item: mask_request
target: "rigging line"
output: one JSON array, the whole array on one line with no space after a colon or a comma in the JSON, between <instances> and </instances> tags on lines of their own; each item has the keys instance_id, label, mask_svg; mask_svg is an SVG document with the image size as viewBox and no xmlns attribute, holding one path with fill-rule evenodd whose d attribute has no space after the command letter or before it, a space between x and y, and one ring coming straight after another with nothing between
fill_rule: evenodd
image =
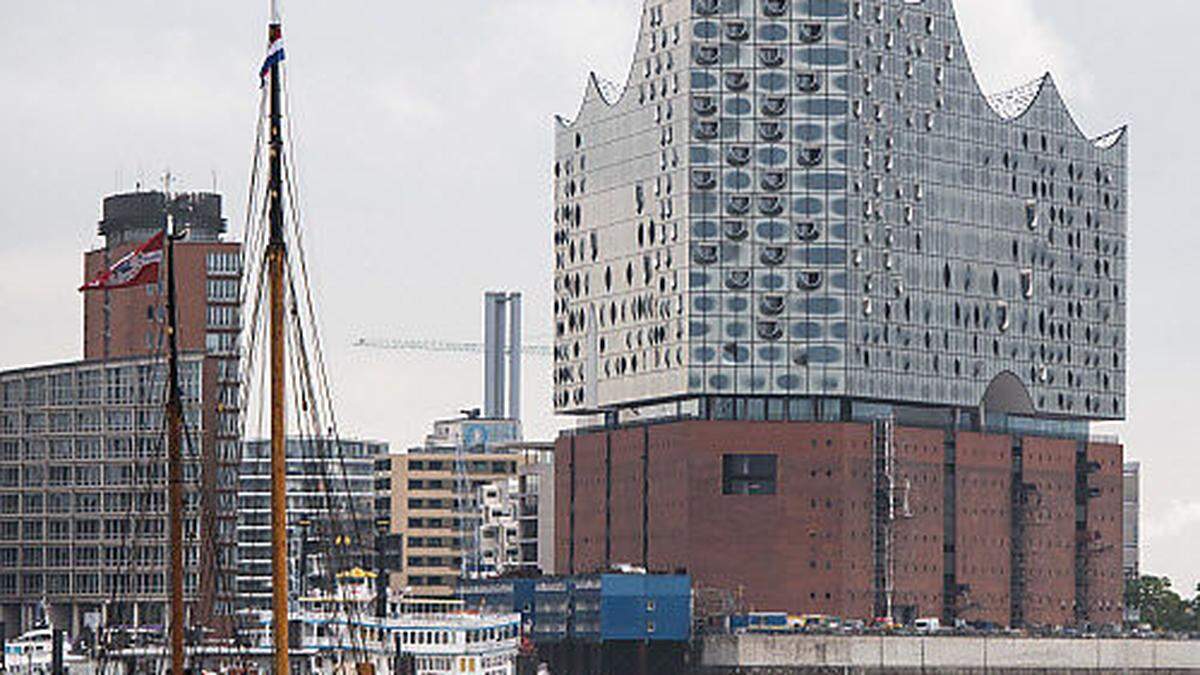
<instances>
[{"instance_id":1,"label":"rigging line","mask_svg":"<svg viewBox=\"0 0 1200 675\"><path fill-rule=\"evenodd\" d=\"M345 528L336 507L325 461L343 455L340 442L331 443L323 434L319 410L313 405L311 376L306 363L307 359L303 335L296 312L291 312L295 329L290 335L293 347L295 394L305 400L304 406L297 406L298 425L304 452L311 452L321 488L323 511L335 545L327 548L325 576L331 589L337 591L337 575L339 570L348 569L354 560L352 541L345 533ZM355 603L337 599L344 606L346 617L354 619L360 618ZM352 495L346 494L346 510L353 510ZM328 457L323 451L333 448L337 454ZM351 553L344 553L340 545L344 541ZM340 633L337 637L339 648L344 647ZM365 641L359 650L365 652ZM352 627L348 625L346 630L351 631Z\"/></svg>"},{"instance_id":2,"label":"rigging line","mask_svg":"<svg viewBox=\"0 0 1200 675\"><path fill-rule=\"evenodd\" d=\"M194 533L194 538L200 539L198 548L209 548L209 554L213 553L211 549L215 534L205 537L201 533L212 532L213 528L205 526L212 525L213 514L212 509L205 509L203 502L203 486L201 486L201 497L197 498L196 506L199 510L197 521L197 528ZM186 415L182 421L184 452L185 461L190 458L195 459L202 459L193 442L193 426L187 422ZM193 590L193 596L198 595L200 591L199 581L199 570L204 568L203 556L199 549L192 573L196 575L196 586ZM185 665L189 651L195 654L195 646L190 647L185 640L184 654L185 658ZM216 555L212 555L212 563L218 570L220 564ZM187 544L188 538L185 526L184 549L190 548ZM185 577L184 588L188 586L186 579L187 562L185 557ZM196 490L190 490L190 494L196 494ZM186 510L187 501L186 496L184 501ZM192 602L194 611L196 601ZM185 488L187 482L185 477Z\"/></svg>"},{"instance_id":3,"label":"rigging line","mask_svg":"<svg viewBox=\"0 0 1200 675\"><path fill-rule=\"evenodd\" d=\"M299 441L301 446L302 457L311 454L314 464L320 473L316 477L320 479L322 501L325 514L324 522L328 523L333 537L333 545L325 544L325 572L330 590L337 591L336 581L338 572L344 565L341 552L337 545L342 539L340 524L331 505L329 492L322 477L324 470L322 459L325 455L321 452L330 445L319 437L319 424L313 418L314 410L310 404L295 405ZM293 367L292 372L294 396L304 397L305 386L300 382L304 377L304 371L299 365L303 358L301 350L296 347L298 340L297 334L293 332L288 335L293 346ZM342 634L336 634L339 649L344 646ZM317 434L310 433L314 427L318 430ZM352 616L352 611L346 611L347 616ZM303 474L306 478L309 474L306 470Z\"/></svg>"},{"instance_id":4,"label":"rigging line","mask_svg":"<svg viewBox=\"0 0 1200 675\"><path fill-rule=\"evenodd\" d=\"M290 201L293 207L293 222L301 266L301 276L306 293L308 316L315 343L314 347L321 376L320 380L322 397L313 396L319 403L324 402L329 421L329 434L333 436L338 445L339 452L338 456L344 492L348 501L352 500L352 492L349 481L348 469L346 465L333 407L331 389L320 346L320 337L316 322L310 284L307 271L305 250L302 243L302 237L298 224L300 220L299 215L294 209L294 205L299 202L294 197ZM353 528L354 538L361 550L366 550L363 532L363 524L355 520L349 526ZM289 269L289 282L292 287L293 297L298 296L295 292L295 281L292 277L293 271ZM289 182L289 190L294 186L294 180ZM306 356L305 367L307 373L308 365Z\"/></svg>"},{"instance_id":5,"label":"rigging line","mask_svg":"<svg viewBox=\"0 0 1200 675\"><path fill-rule=\"evenodd\" d=\"M258 338L264 331L265 320L267 266L262 264L260 257L248 257L250 263L245 267L256 272L255 283L250 284L253 288L254 308L252 314L253 324L249 333L249 339L246 351L247 364L243 371L244 377L243 383L246 388L245 399L248 405L250 401L250 392L254 390L253 383L256 368L259 369L260 384L257 389L259 396L259 404L256 408L257 418L257 435L261 438L265 411L265 374L267 369L259 366L259 359L265 360L265 343L260 347ZM260 244L254 251L255 256L265 246L266 228L261 226L255 229L260 239ZM266 217L266 202L260 215L260 224ZM241 425L244 432L246 420L244 410L239 414L243 415Z\"/></svg>"},{"instance_id":6,"label":"rigging line","mask_svg":"<svg viewBox=\"0 0 1200 675\"><path fill-rule=\"evenodd\" d=\"M259 404L254 408L257 415L257 428L260 436L262 431L265 402L261 399L264 395L265 383L262 379L267 369L258 366L263 346L258 343L258 337L263 331L265 321L264 304L266 270L266 266L259 266L257 270L255 301L253 307L249 337L245 352L247 362L242 372L242 383L245 388L241 395L247 404L239 411L241 432L245 432L246 419L252 392L256 391L259 395ZM260 380L259 387L255 388L253 379L257 369Z\"/></svg>"},{"instance_id":7,"label":"rigging line","mask_svg":"<svg viewBox=\"0 0 1200 675\"><path fill-rule=\"evenodd\" d=\"M243 236L247 236L252 226L253 215L256 211L255 206L258 194L258 178L261 171L262 153L266 111L268 101L267 90L263 88L260 98L257 116L256 133L254 148L252 154L252 159L249 186L247 197L247 206L243 228Z\"/></svg>"},{"instance_id":8,"label":"rigging line","mask_svg":"<svg viewBox=\"0 0 1200 675\"><path fill-rule=\"evenodd\" d=\"M124 563L124 576L127 581L133 574L133 561L138 539L135 522L135 517L139 508L137 497L139 493L137 463L139 454L133 446L140 437L136 435L139 431L136 418L136 413L132 413L136 419L131 420L135 435L130 440L133 454L132 473L125 522L129 527L128 533L121 527L119 534L121 543L119 549L126 552ZM149 376L153 382L159 374L162 366L161 361L164 345L165 323L157 320L155 347L151 354ZM100 370L102 376L101 385L104 389L104 398L107 402L108 370L107 363ZM160 442L166 435L166 418L163 414L159 419L159 426L156 437ZM100 457L108 457L108 435L101 435ZM110 586L110 607L117 601L117 581L114 577ZM163 387L161 391L164 398L159 401L149 400L161 409L165 399L165 387L167 378L163 372ZM108 635L108 642L111 643L112 628L106 625L97 636L97 644L105 631ZM161 292L157 296L156 316L160 314L163 298ZM147 391L156 391L158 387L148 386ZM101 512L108 513L102 502ZM161 290L161 271L159 286ZM107 545L104 549L107 557Z\"/></svg>"},{"instance_id":9,"label":"rigging line","mask_svg":"<svg viewBox=\"0 0 1200 675\"><path fill-rule=\"evenodd\" d=\"M308 400L317 403L312 378L304 335L299 317L293 316L299 336L297 350L300 371L304 379L305 384L304 393ZM334 438L338 452L335 457L339 462L342 472L343 492L347 503L353 503L353 493L349 481L348 470L345 463L345 456L340 439ZM320 410L315 404L312 408L313 423L320 435L326 436L320 417ZM357 529L358 522L354 521L350 526L354 528L354 537L359 547L363 548L361 533ZM333 487L333 481L328 479L327 469L322 465L322 469L325 473L327 486ZM294 282L289 274L289 282Z\"/></svg>"},{"instance_id":10,"label":"rigging line","mask_svg":"<svg viewBox=\"0 0 1200 675\"><path fill-rule=\"evenodd\" d=\"M312 296L311 277L308 270L306 248L304 244L304 232L301 226L300 202L296 196L295 191L298 180L298 170L289 154L285 153L283 157L285 168L289 179L287 183L289 198L288 202L293 216L293 227L301 278L305 292L306 307L308 311L308 320L313 331L314 353L317 358L320 383L326 397L330 422L336 429L336 419L332 403L332 390L327 373L319 327L315 314L315 303ZM289 122L287 130L293 148L295 143L292 137L292 127ZM290 108L290 99L284 102Z\"/></svg>"},{"instance_id":11,"label":"rigging line","mask_svg":"<svg viewBox=\"0 0 1200 675\"><path fill-rule=\"evenodd\" d=\"M320 387L336 449L336 456L340 464L347 504L353 504L342 444L337 435L336 419L333 412L332 397L320 342L320 335L316 320L304 249L300 215L295 190L297 182L296 170L289 153L283 152L282 159L286 168L285 176L287 184L289 209L291 213L294 236L300 256L301 271L306 293L308 316L321 375ZM306 395L313 404L311 414L318 433L323 436L325 431L321 425L320 407L322 397L315 396L311 388L313 379L308 367L303 328L300 318L299 300L289 264L289 278L295 310L294 314L303 362L303 376L310 389ZM291 114L290 95L287 87L283 87L285 94L285 125L290 147L296 147L293 131L293 118ZM357 521L351 524L355 532L355 540L361 539ZM344 525L334 517L334 527L340 531ZM356 611L358 607L352 607L350 611ZM323 473L326 468L321 464ZM365 642L363 648L365 654Z\"/></svg>"},{"instance_id":12,"label":"rigging line","mask_svg":"<svg viewBox=\"0 0 1200 675\"><path fill-rule=\"evenodd\" d=\"M303 337L304 331L300 316L300 304L305 304L314 341L314 350L317 354L318 363L323 366L323 357L320 353L320 335L316 323L312 298L306 267L304 263L305 255L298 224L300 220L299 214L295 207L297 203L293 190L294 178L288 184L290 197L289 204L292 208L293 224L297 246L301 260L301 270L306 292L304 298L308 303L301 303L301 297L296 291L294 269L288 269L290 290L294 299L296 326ZM325 386L320 388L322 396L317 396L315 392L310 393L309 397L317 408L317 412L323 412L330 418L331 428L336 430L336 420L333 413L332 399L327 377L321 381ZM305 359L302 365L305 371L306 381L313 382L306 346L302 339L300 348L305 350ZM342 475L346 482L345 489L349 495L348 476ZM324 411L319 408L324 403ZM343 472L345 475L345 467L343 463Z\"/></svg>"},{"instance_id":13,"label":"rigging line","mask_svg":"<svg viewBox=\"0 0 1200 675\"><path fill-rule=\"evenodd\" d=\"M317 443L306 443L306 447L312 450L314 457L315 475L321 487L322 506L335 546L329 549L326 574L330 588L337 589L337 573L351 568L361 556L360 550L346 533L343 512L354 513L354 502L350 495L345 495L345 504L335 504L335 490L331 489L328 465L336 460L337 455L331 454L331 450L340 454L344 453L344 445L321 436L319 432L314 436L307 436L312 428L320 429L320 423L313 418L313 410L309 407L309 422L313 427L307 427L301 432L308 438L317 438ZM360 610L355 604L339 599L340 604L345 605L345 613L348 618L361 621ZM356 648L360 651L366 648L365 643ZM339 635L339 647L344 646ZM303 371L297 367L298 374Z\"/></svg>"},{"instance_id":14,"label":"rigging line","mask_svg":"<svg viewBox=\"0 0 1200 675\"><path fill-rule=\"evenodd\" d=\"M327 386L320 393L324 394L324 398L313 393L309 397L318 403L324 400L326 413L329 414L331 424L329 434L333 436L338 444L338 453L337 457L340 462L342 476L343 490L346 494L347 500L353 500L353 491L350 487L348 470L341 445L341 439L337 434L336 420L332 418L332 397ZM301 350L305 350L304 368L307 381L311 383L312 379L311 371L308 362L306 347L301 337ZM361 542L362 535L360 522L355 520L351 525L354 529L354 538L359 541L360 548L365 549L365 544ZM293 297L298 297L295 290L294 270L289 270L289 284L292 289ZM308 304L306 308L314 322L311 291L307 296ZM315 340L319 342L319 334L315 325L311 325ZM302 324L299 315L294 318L302 336ZM304 253L302 246L298 246L302 257ZM318 356L318 363L323 364L322 357ZM307 287L307 278L303 278ZM318 407L316 412L320 412Z\"/></svg>"}]
</instances>

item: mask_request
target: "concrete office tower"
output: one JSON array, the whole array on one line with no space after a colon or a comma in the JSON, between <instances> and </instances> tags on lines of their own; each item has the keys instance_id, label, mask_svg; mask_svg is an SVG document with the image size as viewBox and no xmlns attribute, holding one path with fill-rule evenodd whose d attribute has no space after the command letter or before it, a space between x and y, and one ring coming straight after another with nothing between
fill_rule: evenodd
<instances>
[{"instance_id":1,"label":"concrete office tower","mask_svg":"<svg viewBox=\"0 0 1200 675\"><path fill-rule=\"evenodd\" d=\"M1023 624L1120 620L1120 445L1090 442L1089 421L1122 419L1125 413L1126 136L1123 129L1089 139L1077 127L1049 75L997 96L979 90L949 0L656 0L646 3L633 67L623 91L591 77L575 120L557 125L555 159L555 408L610 427L568 435L559 441L559 561L574 561L574 573L619 561L688 568L700 583L746 588L751 603L849 616L926 614ZM672 418L698 420L639 427Z\"/></svg>"},{"instance_id":2,"label":"concrete office tower","mask_svg":"<svg viewBox=\"0 0 1200 675\"><path fill-rule=\"evenodd\" d=\"M491 419L507 419L520 420L521 356L522 344L522 302L520 293L500 293L490 292L485 294L485 305L484 318L485 334L484 417Z\"/></svg>"},{"instance_id":3,"label":"concrete office tower","mask_svg":"<svg viewBox=\"0 0 1200 675\"><path fill-rule=\"evenodd\" d=\"M370 568L375 553L376 519L375 461L389 451L386 443L349 439L290 438L287 443L287 507L289 592L297 598L327 590L333 575L358 567ZM267 611L271 610L270 448L267 439L245 442L238 477L238 609Z\"/></svg>"},{"instance_id":4,"label":"concrete office tower","mask_svg":"<svg viewBox=\"0 0 1200 675\"><path fill-rule=\"evenodd\" d=\"M48 618L75 637L90 615L111 626L164 625L169 599L166 450L163 428L164 361L143 357L55 364L0 373L0 619L9 638ZM221 629L221 616L231 614L233 553L223 515L235 509L222 501L237 488L231 476L210 470L220 442L217 399L221 385L215 362L202 353L183 353L180 374L187 437L184 462L184 590L191 624Z\"/></svg>"}]
</instances>

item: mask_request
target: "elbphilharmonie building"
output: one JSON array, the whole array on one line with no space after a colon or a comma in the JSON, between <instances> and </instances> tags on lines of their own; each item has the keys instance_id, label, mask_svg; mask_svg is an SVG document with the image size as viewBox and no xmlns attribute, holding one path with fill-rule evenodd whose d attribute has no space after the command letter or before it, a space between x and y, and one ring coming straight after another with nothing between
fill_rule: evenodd
<instances>
[{"instance_id":1,"label":"elbphilharmonie building","mask_svg":"<svg viewBox=\"0 0 1200 675\"><path fill-rule=\"evenodd\" d=\"M574 118L557 122L554 167L555 407L580 421L556 442L556 558L563 573L594 572L627 562L654 571L688 570L699 587L738 596L755 609L909 621L917 616L1021 626L1120 623L1122 612L1121 442L1093 433L1092 422L1125 418L1127 139L1124 128L1098 135L1081 131L1049 74L1008 91L989 95L977 84L950 0L648 0L644 6L632 69L623 87L592 75Z\"/></svg>"}]
</instances>

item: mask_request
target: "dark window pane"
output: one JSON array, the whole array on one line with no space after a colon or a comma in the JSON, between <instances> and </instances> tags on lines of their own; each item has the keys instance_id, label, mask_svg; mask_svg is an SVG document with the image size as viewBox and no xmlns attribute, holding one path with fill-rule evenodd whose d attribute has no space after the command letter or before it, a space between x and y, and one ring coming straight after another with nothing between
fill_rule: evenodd
<instances>
[{"instance_id":1,"label":"dark window pane","mask_svg":"<svg viewBox=\"0 0 1200 675\"><path fill-rule=\"evenodd\" d=\"M723 455L723 495L772 495L776 493L777 481L777 455Z\"/></svg>"}]
</instances>

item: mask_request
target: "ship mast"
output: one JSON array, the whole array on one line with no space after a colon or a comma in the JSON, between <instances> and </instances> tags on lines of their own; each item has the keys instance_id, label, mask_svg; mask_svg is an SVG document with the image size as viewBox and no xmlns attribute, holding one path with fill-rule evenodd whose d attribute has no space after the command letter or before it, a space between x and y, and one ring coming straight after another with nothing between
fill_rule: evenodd
<instances>
[{"instance_id":1,"label":"ship mast","mask_svg":"<svg viewBox=\"0 0 1200 675\"><path fill-rule=\"evenodd\" d=\"M275 58L271 63L269 77L269 179L268 188L269 210L269 242L265 252L268 269L270 301L270 345L271 507L274 670L275 675L289 675L288 641L288 588L286 515L287 507L286 493L285 352L285 308L284 275L286 260L286 245L284 239L282 173L282 128L280 62ZM283 37L277 0L270 0L270 21L268 37L268 48Z\"/></svg>"},{"instance_id":2,"label":"ship mast","mask_svg":"<svg viewBox=\"0 0 1200 675\"><path fill-rule=\"evenodd\" d=\"M185 624L183 556L183 481L181 439L183 410L179 381L175 267L175 226L171 200L170 185L171 178L169 174L164 178L165 229L167 305L168 324L167 333L169 351L168 366L168 391L166 405L168 432L168 491L170 570L170 611L169 634L172 675L184 675L184 636Z\"/></svg>"}]
</instances>

